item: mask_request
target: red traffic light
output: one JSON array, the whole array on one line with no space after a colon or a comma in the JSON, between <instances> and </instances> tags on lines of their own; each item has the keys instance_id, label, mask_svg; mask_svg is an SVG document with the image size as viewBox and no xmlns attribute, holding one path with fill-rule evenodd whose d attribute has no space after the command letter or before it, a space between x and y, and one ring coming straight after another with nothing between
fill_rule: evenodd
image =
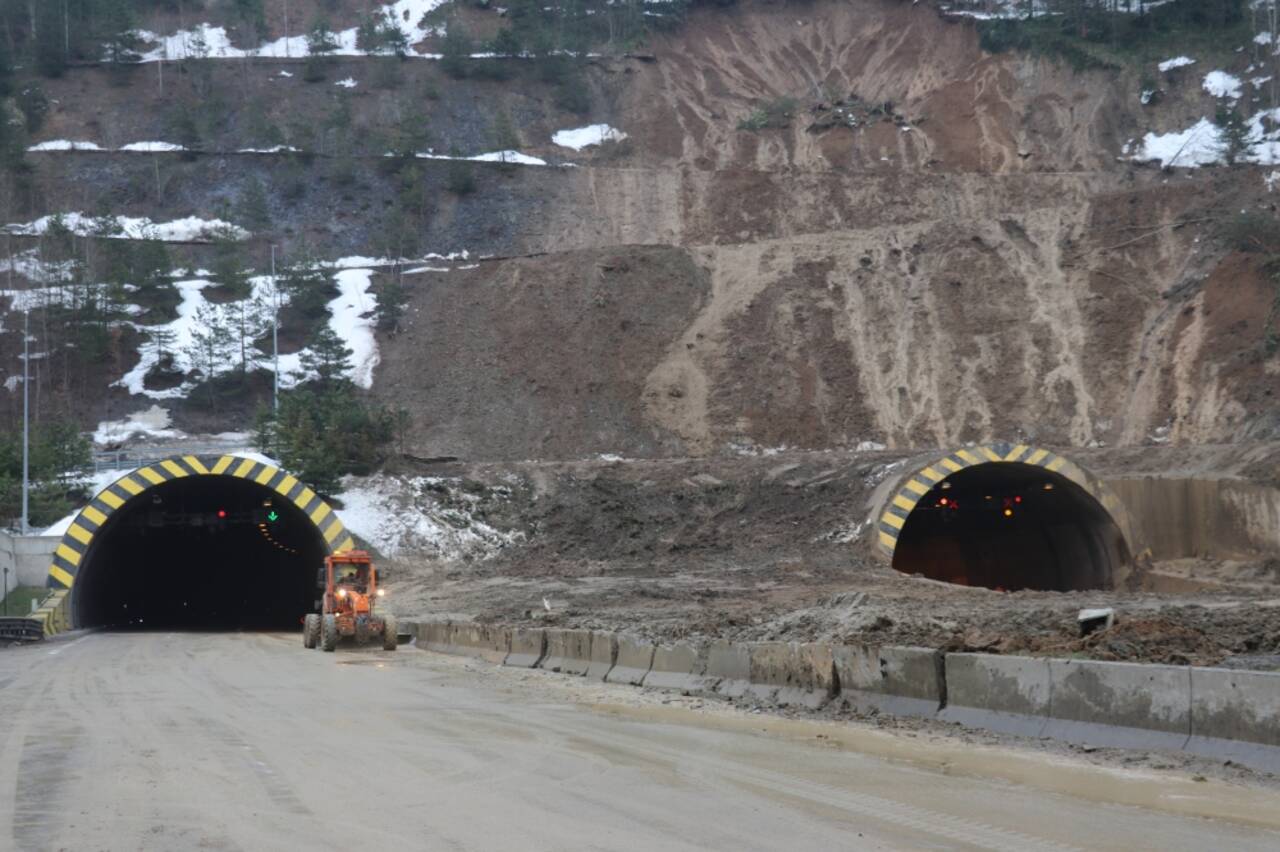
<instances>
[{"instance_id":1,"label":"red traffic light","mask_svg":"<svg viewBox=\"0 0 1280 852\"><path fill-rule=\"evenodd\" d=\"M227 517L227 513L225 509L217 509L217 517L220 519L224 519Z\"/></svg>"}]
</instances>

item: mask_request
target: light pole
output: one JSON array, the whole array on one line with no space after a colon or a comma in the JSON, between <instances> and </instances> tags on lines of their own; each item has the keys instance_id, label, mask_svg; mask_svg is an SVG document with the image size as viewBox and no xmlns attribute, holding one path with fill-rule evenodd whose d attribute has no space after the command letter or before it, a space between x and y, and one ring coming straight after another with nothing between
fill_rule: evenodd
<instances>
[{"instance_id":1,"label":"light pole","mask_svg":"<svg viewBox=\"0 0 1280 852\"><path fill-rule=\"evenodd\" d=\"M273 298L273 411L278 417L279 401L279 371L278 348L278 310L279 306L275 262L276 245L271 245L271 274Z\"/></svg>"},{"instance_id":2,"label":"light pole","mask_svg":"<svg viewBox=\"0 0 1280 852\"><path fill-rule=\"evenodd\" d=\"M23 536L28 535L29 475L29 361L29 310L24 310L23 363L24 367L23 382L23 461L20 532Z\"/></svg>"}]
</instances>

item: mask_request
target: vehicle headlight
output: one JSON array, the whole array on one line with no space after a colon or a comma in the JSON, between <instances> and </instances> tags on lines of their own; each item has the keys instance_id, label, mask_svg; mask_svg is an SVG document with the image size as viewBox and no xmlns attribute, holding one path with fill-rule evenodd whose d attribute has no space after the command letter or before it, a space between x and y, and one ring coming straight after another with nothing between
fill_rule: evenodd
<instances>
[{"instance_id":1,"label":"vehicle headlight","mask_svg":"<svg viewBox=\"0 0 1280 852\"><path fill-rule=\"evenodd\" d=\"M379 597L384 597L386 593L384 588L379 588L375 594Z\"/></svg>"},{"instance_id":2,"label":"vehicle headlight","mask_svg":"<svg viewBox=\"0 0 1280 852\"><path fill-rule=\"evenodd\" d=\"M339 589L337 592L337 598L345 598L347 594L347 590L343 589Z\"/></svg>"}]
</instances>

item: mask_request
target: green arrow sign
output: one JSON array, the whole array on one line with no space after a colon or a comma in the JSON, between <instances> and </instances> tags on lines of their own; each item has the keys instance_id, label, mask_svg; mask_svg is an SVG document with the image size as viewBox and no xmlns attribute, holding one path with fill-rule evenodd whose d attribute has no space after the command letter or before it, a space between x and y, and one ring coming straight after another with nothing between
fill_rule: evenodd
<instances>
[{"instance_id":1,"label":"green arrow sign","mask_svg":"<svg viewBox=\"0 0 1280 852\"><path fill-rule=\"evenodd\" d=\"M279 515L273 510L268 513L267 518L269 521L274 522L278 519Z\"/></svg>"}]
</instances>

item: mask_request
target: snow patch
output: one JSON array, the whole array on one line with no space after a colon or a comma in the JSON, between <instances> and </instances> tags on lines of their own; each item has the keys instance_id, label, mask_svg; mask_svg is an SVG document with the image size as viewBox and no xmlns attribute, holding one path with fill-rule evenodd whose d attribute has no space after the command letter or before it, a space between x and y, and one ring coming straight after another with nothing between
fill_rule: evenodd
<instances>
[{"instance_id":1,"label":"snow patch","mask_svg":"<svg viewBox=\"0 0 1280 852\"><path fill-rule=\"evenodd\" d=\"M293 153L298 152L301 150L293 146L285 145L277 145L270 148L261 149L247 148L238 149L236 153L259 154Z\"/></svg>"},{"instance_id":2,"label":"snow patch","mask_svg":"<svg viewBox=\"0 0 1280 852\"><path fill-rule=\"evenodd\" d=\"M1202 83L1203 89L1214 97L1238 100L1241 96L1242 81L1238 78L1221 70L1215 70L1206 75Z\"/></svg>"},{"instance_id":3,"label":"snow patch","mask_svg":"<svg viewBox=\"0 0 1280 852\"><path fill-rule=\"evenodd\" d=\"M118 239L148 239L175 242L208 242L218 233L236 239L246 239L251 235L244 229L219 219L206 220L194 216L167 222L156 223L145 217L129 217L123 216L93 217L77 212L47 215L28 223L3 225L0 232L34 237L46 233L57 222L79 236L95 235Z\"/></svg>"},{"instance_id":4,"label":"snow patch","mask_svg":"<svg viewBox=\"0 0 1280 852\"><path fill-rule=\"evenodd\" d=\"M192 58L228 59L249 57L286 58L305 58L309 53L306 34L288 35L247 50L233 46L225 28L202 23L195 27L164 36L148 31L136 31L141 42L157 46L142 54L140 61L145 62ZM446 0L398 0L393 3L381 5L379 13L395 22L406 35L409 44L414 45L437 33L436 27L421 27L423 16L442 5ZM345 56L364 56L370 53L358 48L356 27L332 33L337 48L328 55ZM440 58L435 55L410 53L406 55L417 58ZM280 76L292 76L289 72L281 71Z\"/></svg>"},{"instance_id":5,"label":"snow patch","mask_svg":"<svg viewBox=\"0 0 1280 852\"><path fill-rule=\"evenodd\" d=\"M408 554L445 559L486 559L525 539L522 532L498 530L482 520L484 503L509 499L510 491L504 488L466 489L460 479L429 477L394 477L380 475L365 478L343 477L343 493L336 495L344 507L336 512L348 530L366 541L383 554L390 557Z\"/></svg>"},{"instance_id":6,"label":"snow patch","mask_svg":"<svg viewBox=\"0 0 1280 852\"><path fill-rule=\"evenodd\" d=\"M1174 69L1195 64L1196 60L1185 56L1178 56L1158 63L1158 69L1162 72L1167 72Z\"/></svg>"},{"instance_id":7,"label":"snow patch","mask_svg":"<svg viewBox=\"0 0 1280 852\"><path fill-rule=\"evenodd\" d=\"M79 150L82 151L102 151L103 149L95 143L87 141L59 140L50 140L26 148L28 152Z\"/></svg>"},{"instance_id":8,"label":"snow patch","mask_svg":"<svg viewBox=\"0 0 1280 852\"><path fill-rule=\"evenodd\" d=\"M1182 166L1193 167L1216 163L1221 159L1224 148L1220 129L1206 118L1201 118L1195 125L1184 131L1165 134L1147 133L1133 158L1140 161L1158 160L1162 167Z\"/></svg>"},{"instance_id":9,"label":"snow patch","mask_svg":"<svg viewBox=\"0 0 1280 852\"><path fill-rule=\"evenodd\" d=\"M101 446L122 443L135 437L171 439L186 437L182 431L168 428L171 422L169 411L157 405L153 405L148 409L135 412L122 420L101 422L93 435L94 443Z\"/></svg>"},{"instance_id":10,"label":"snow patch","mask_svg":"<svg viewBox=\"0 0 1280 852\"><path fill-rule=\"evenodd\" d=\"M159 152L182 151L188 150L183 146L178 144L161 141L144 141L140 142L130 143L118 148L123 152Z\"/></svg>"},{"instance_id":11,"label":"snow patch","mask_svg":"<svg viewBox=\"0 0 1280 852\"><path fill-rule=\"evenodd\" d=\"M594 124L583 127L558 131L552 137L553 144L579 151L584 147L603 144L608 141L620 141L627 138L627 134L607 124Z\"/></svg>"},{"instance_id":12,"label":"snow patch","mask_svg":"<svg viewBox=\"0 0 1280 852\"><path fill-rule=\"evenodd\" d=\"M334 83L335 86L347 88L355 88L358 84L356 80L350 77L341 80Z\"/></svg>"},{"instance_id":13,"label":"snow patch","mask_svg":"<svg viewBox=\"0 0 1280 852\"><path fill-rule=\"evenodd\" d=\"M372 387L374 370L381 360L374 332L375 321L372 315L377 306L377 297L369 292L373 272L368 269L344 269L335 276L341 294L328 304L331 315L329 326L348 346L353 352L350 378L359 387L367 389Z\"/></svg>"}]
</instances>

